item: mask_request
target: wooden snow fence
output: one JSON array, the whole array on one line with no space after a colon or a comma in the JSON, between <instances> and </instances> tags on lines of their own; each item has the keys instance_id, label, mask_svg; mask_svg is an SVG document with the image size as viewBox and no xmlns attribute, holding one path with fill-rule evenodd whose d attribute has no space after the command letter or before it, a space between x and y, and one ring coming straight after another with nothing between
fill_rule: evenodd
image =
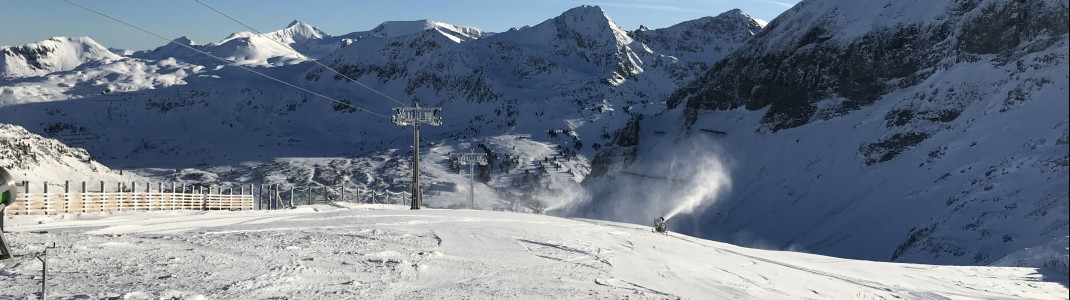
<instances>
[{"instance_id":1,"label":"wooden snow fence","mask_svg":"<svg viewBox=\"0 0 1070 300\"><path fill-rule=\"evenodd\" d=\"M191 210L246 210L254 208L254 195L197 194L185 193L119 192L105 193L85 192L87 193L40 193L18 194L14 202L4 210L8 214L53 214L87 212L119 211Z\"/></svg>"}]
</instances>

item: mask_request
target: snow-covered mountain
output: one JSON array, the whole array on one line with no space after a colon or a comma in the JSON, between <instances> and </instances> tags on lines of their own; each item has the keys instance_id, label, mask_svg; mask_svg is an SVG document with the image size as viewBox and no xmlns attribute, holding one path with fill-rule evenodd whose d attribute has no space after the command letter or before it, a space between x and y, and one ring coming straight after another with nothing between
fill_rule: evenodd
<instances>
[{"instance_id":1,"label":"snow-covered mountain","mask_svg":"<svg viewBox=\"0 0 1070 300\"><path fill-rule=\"evenodd\" d=\"M486 176L479 187L490 199L493 191L536 181L579 181L587 174L589 159L633 113L658 111L663 100L683 82L699 74L689 63L712 64L717 56L693 55L683 59L654 52L617 26L599 7L583 6L537 25L499 34L489 34L475 28L431 21L387 22L371 30L331 36L298 21L285 29L261 35L240 32L219 43L200 45L182 37L175 42L205 51L339 101L335 103L225 64L173 43L105 64L106 68L88 67L2 82L0 119L61 140L72 133L93 138L73 141L110 165L123 168L155 168L153 176L167 179L257 181L333 184L343 177L292 176L280 181L270 176L243 176L237 173L255 170L247 165L263 164L279 172L326 174L323 166L373 166L388 160L391 167L405 166L410 154L411 130L390 124L391 109L418 100L422 106L441 106L445 126L424 126L420 135L437 146L425 149L433 182L464 181L446 154L475 149L491 153L495 163L479 171ZM386 176L375 167L362 167L332 172L389 183L352 182L357 185L401 187L409 176ZM700 45L710 41L728 52L743 41L716 42L703 35L681 34L679 44ZM344 78L297 55L275 41L297 49L320 49L303 53L345 74ZM348 80L354 79L399 100L395 102ZM204 176L170 172L193 167L203 168ZM753 35L753 29L741 24L739 33L725 32L725 36ZM85 128L78 132L44 132L49 128ZM737 14L725 22L753 23ZM428 205L451 206L453 200ZM460 196L468 190L464 187L453 190Z\"/></svg>"},{"instance_id":2,"label":"snow-covered mountain","mask_svg":"<svg viewBox=\"0 0 1070 300\"><path fill-rule=\"evenodd\" d=\"M843 257L943 264L989 264L1012 252L1068 237L1068 73L1067 1L875 1L806 0L775 19L757 36L669 98L667 111L635 119L617 135L615 147L596 157L588 181L597 200L582 211L587 215L643 222L668 213L680 204L695 210L674 220L683 232L747 245L808 251ZM1053 261L1065 261L1065 246L1060 252ZM644 198L671 198L658 204ZM619 212L619 207L632 207L632 212ZM714 167L695 170L696 164Z\"/></svg>"},{"instance_id":3,"label":"snow-covered mountain","mask_svg":"<svg viewBox=\"0 0 1070 300\"><path fill-rule=\"evenodd\" d=\"M188 47L220 57L238 65L275 66L298 63L310 59L320 59L343 47L347 46L355 41L370 37L393 38L411 35L430 30L436 31L457 41L471 40L486 37L485 33L475 27L452 25L431 20L409 21L387 21L369 31L355 32L340 36L332 36L309 24L295 20L285 28L277 31L260 34L249 32L240 32L234 33L218 42L203 45L199 45L185 37L178 38L172 43L151 50L132 53L131 57L153 60L171 58L202 65L224 65L229 64L207 56Z\"/></svg>"},{"instance_id":4,"label":"snow-covered mountain","mask_svg":"<svg viewBox=\"0 0 1070 300\"><path fill-rule=\"evenodd\" d=\"M218 42L205 45L200 45L185 37L181 37L170 43L152 50L135 52L129 56L149 60L159 60L171 58L186 62L202 65L224 65L228 64L199 52L205 52L238 65L269 66L298 63L307 60L307 57L318 57L342 47L339 42L320 30L308 24L295 20L285 28L277 31L260 34L249 32L237 32Z\"/></svg>"},{"instance_id":5,"label":"snow-covered mountain","mask_svg":"<svg viewBox=\"0 0 1070 300\"><path fill-rule=\"evenodd\" d=\"M643 43L656 53L672 56L683 61L684 66L691 70L687 73L704 72L715 62L726 56L763 29L761 23L740 10L736 9L721 14L716 17L707 17L685 22L667 28L651 30L645 26L629 33L634 39ZM691 77L683 75L682 79Z\"/></svg>"},{"instance_id":6,"label":"snow-covered mountain","mask_svg":"<svg viewBox=\"0 0 1070 300\"><path fill-rule=\"evenodd\" d=\"M87 37L56 37L47 40L15 47L5 46L0 46L0 78L14 78L36 76L57 72L69 71L90 62L105 62L117 60L121 58L93 40Z\"/></svg>"},{"instance_id":7,"label":"snow-covered mountain","mask_svg":"<svg viewBox=\"0 0 1070 300\"><path fill-rule=\"evenodd\" d=\"M301 44L311 40L327 38L329 35L317 28L309 24L304 23L295 19L285 28L281 30L265 34L265 36L281 43L290 45L295 44Z\"/></svg>"}]
</instances>

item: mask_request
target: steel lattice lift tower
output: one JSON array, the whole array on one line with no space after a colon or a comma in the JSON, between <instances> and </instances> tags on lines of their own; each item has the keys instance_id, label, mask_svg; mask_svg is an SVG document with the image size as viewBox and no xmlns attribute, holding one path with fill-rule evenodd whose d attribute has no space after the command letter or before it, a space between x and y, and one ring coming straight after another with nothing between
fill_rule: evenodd
<instances>
[{"instance_id":1,"label":"steel lattice lift tower","mask_svg":"<svg viewBox=\"0 0 1070 300\"><path fill-rule=\"evenodd\" d=\"M442 125L442 119L438 115L440 108L422 108L417 105L413 107L398 107L394 109L396 113L392 118L393 123L400 126L414 125L414 147L412 191L411 210L419 210L421 205L421 194L419 188L419 146L420 142L419 127L421 123L437 126Z\"/></svg>"},{"instance_id":2,"label":"steel lattice lift tower","mask_svg":"<svg viewBox=\"0 0 1070 300\"><path fill-rule=\"evenodd\" d=\"M487 155L484 153L462 153L457 156L457 161L463 165L470 165L470 189L469 202L468 209L475 209L474 200L474 169L475 165L488 165Z\"/></svg>"}]
</instances>

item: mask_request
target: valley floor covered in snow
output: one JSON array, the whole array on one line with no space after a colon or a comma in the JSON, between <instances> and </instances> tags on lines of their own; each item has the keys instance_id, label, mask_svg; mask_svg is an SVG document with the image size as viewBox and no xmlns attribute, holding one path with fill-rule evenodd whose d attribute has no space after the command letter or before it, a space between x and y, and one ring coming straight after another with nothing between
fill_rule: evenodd
<instances>
[{"instance_id":1,"label":"valley floor covered in snow","mask_svg":"<svg viewBox=\"0 0 1070 300\"><path fill-rule=\"evenodd\" d=\"M57 247L49 250L49 297L143 299L587 299L763 299L1020 298L1067 299L1068 291L1065 276L1031 268L941 266L857 261L802 253L751 249L674 234L659 234L639 225L490 211L425 209L416 212L392 205L348 205L341 207L321 205L274 211L174 211L91 213L53 216L7 216L6 237L15 255L26 255L0 266L0 299L35 298L40 287L41 263L31 256L54 242Z\"/></svg>"}]
</instances>

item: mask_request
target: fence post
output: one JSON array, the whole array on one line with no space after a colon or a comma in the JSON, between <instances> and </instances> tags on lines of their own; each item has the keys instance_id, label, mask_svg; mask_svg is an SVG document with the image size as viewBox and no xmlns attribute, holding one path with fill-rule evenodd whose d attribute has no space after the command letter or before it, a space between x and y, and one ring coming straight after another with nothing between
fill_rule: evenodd
<instances>
[{"instance_id":1,"label":"fence post","mask_svg":"<svg viewBox=\"0 0 1070 300\"><path fill-rule=\"evenodd\" d=\"M69 191L69 181L65 181L65 186L64 184L65 189L64 194L65 206L64 213L69 213L70 211L70 205L71 199Z\"/></svg>"},{"instance_id":2,"label":"fence post","mask_svg":"<svg viewBox=\"0 0 1070 300\"><path fill-rule=\"evenodd\" d=\"M170 197L171 203L171 209L173 210L177 209L177 198L179 194L176 189L177 185L177 183L176 182L172 182L171 199Z\"/></svg>"},{"instance_id":3,"label":"fence post","mask_svg":"<svg viewBox=\"0 0 1070 300\"><path fill-rule=\"evenodd\" d=\"M345 188L344 183L342 183L340 189L340 197L339 201L341 202L345 202Z\"/></svg>"},{"instance_id":4,"label":"fence post","mask_svg":"<svg viewBox=\"0 0 1070 300\"><path fill-rule=\"evenodd\" d=\"M82 187L81 191L82 193L86 193L87 189L86 182L84 181L82 181Z\"/></svg>"},{"instance_id":5,"label":"fence post","mask_svg":"<svg viewBox=\"0 0 1070 300\"><path fill-rule=\"evenodd\" d=\"M45 215L49 215L49 210L51 210L52 203L50 195L48 195L48 182L44 181L43 189L44 197L45 211Z\"/></svg>"},{"instance_id":6,"label":"fence post","mask_svg":"<svg viewBox=\"0 0 1070 300\"><path fill-rule=\"evenodd\" d=\"M131 184L130 188L127 190L131 191L127 194L125 189L121 192L128 195L126 199L127 204L134 210L136 211L137 209L136 188L136 182L132 181Z\"/></svg>"},{"instance_id":7,"label":"fence post","mask_svg":"<svg viewBox=\"0 0 1070 300\"><path fill-rule=\"evenodd\" d=\"M168 202L170 205L171 210L174 210L174 197L176 186L176 184L173 180L172 183L170 191L167 196L169 201Z\"/></svg>"},{"instance_id":8,"label":"fence post","mask_svg":"<svg viewBox=\"0 0 1070 300\"><path fill-rule=\"evenodd\" d=\"M294 186L291 186L290 191L290 195L289 199L290 207L293 208L295 207L294 202Z\"/></svg>"},{"instance_id":9,"label":"fence post","mask_svg":"<svg viewBox=\"0 0 1070 300\"><path fill-rule=\"evenodd\" d=\"M325 184L323 187L324 197L325 203L330 202L328 195L328 188Z\"/></svg>"},{"instance_id":10,"label":"fence post","mask_svg":"<svg viewBox=\"0 0 1070 300\"><path fill-rule=\"evenodd\" d=\"M263 194L264 184L260 184L258 192L257 203L257 209L263 210Z\"/></svg>"},{"instance_id":11,"label":"fence post","mask_svg":"<svg viewBox=\"0 0 1070 300\"><path fill-rule=\"evenodd\" d=\"M253 184L249 184L250 188L249 190L249 194L250 196L254 195L254 186ZM250 204L254 204L254 207L251 209L255 209L255 202ZM244 190L243 192L244 195ZM244 187L242 188L244 189Z\"/></svg>"},{"instance_id":12,"label":"fence post","mask_svg":"<svg viewBox=\"0 0 1070 300\"><path fill-rule=\"evenodd\" d=\"M308 187L307 194L308 204L311 205L312 203L312 187L310 184Z\"/></svg>"}]
</instances>

